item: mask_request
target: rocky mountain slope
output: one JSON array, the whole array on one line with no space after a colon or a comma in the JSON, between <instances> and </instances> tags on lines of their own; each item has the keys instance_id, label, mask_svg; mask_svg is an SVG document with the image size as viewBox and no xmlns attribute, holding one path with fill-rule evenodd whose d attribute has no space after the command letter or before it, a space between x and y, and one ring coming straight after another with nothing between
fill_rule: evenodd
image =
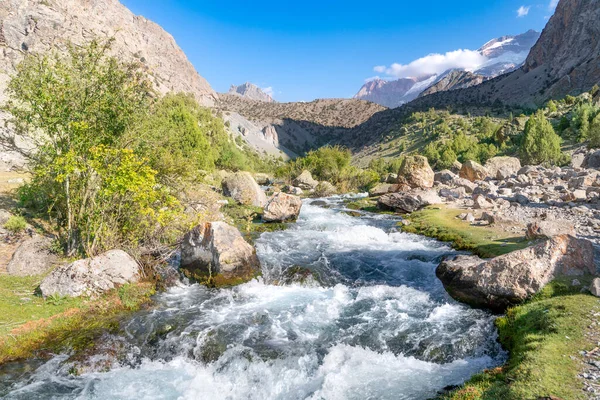
<instances>
[{"instance_id":1,"label":"rocky mountain slope","mask_svg":"<svg viewBox=\"0 0 600 400\"><path fill-rule=\"evenodd\" d=\"M270 95L266 93L259 87L249 82L243 84L238 86L232 85L229 90L228 94L241 96L250 100L254 100L267 102L271 103L275 101Z\"/></svg>"},{"instance_id":2,"label":"rocky mountain slope","mask_svg":"<svg viewBox=\"0 0 600 400\"><path fill-rule=\"evenodd\" d=\"M284 103L270 103L246 99L240 96L227 94L220 96L217 106L233 133L240 133L249 144L258 150L273 154L274 149L282 151L288 155L293 156L331 142L344 142L343 136L346 132L363 124L375 114L386 108L370 102L352 99L321 99L310 102Z\"/></svg>"},{"instance_id":3,"label":"rocky mountain slope","mask_svg":"<svg viewBox=\"0 0 600 400\"><path fill-rule=\"evenodd\" d=\"M575 95L589 90L596 84L600 83L600 2L595 0L561 0L536 44L532 49L523 66L512 73L501 76L471 88L436 94L418 99L410 105L415 108L444 107L451 105L457 107L487 104L500 104L534 108L540 106L550 99L559 99L568 94Z\"/></svg>"},{"instance_id":4,"label":"rocky mountain slope","mask_svg":"<svg viewBox=\"0 0 600 400\"><path fill-rule=\"evenodd\" d=\"M64 51L68 42L79 44L86 43L97 37L104 38L114 37L115 41L112 50L116 56L128 60L138 60L144 64L154 80L156 88L163 93L170 91L193 93L202 104L213 105L217 96L206 80L199 75L184 53L177 45L173 37L156 24L141 16L136 16L117 0L3 0L0 4L0 68L0 102L9 75L13 73L19 62L29 53L43 53L52 50Z\"/></svg>"},{"instance_id":5,"label":"rocky mountain slope","mask_svg":"<svg viewBox=\"0 0 600 400\"><path fill-rule=\"evenodd\" d=\"M389 108L394 108L411 101L420 96L438 92L470 87L477 85L488 79L507 73L521 66L524 62L530 50L540 36L539 32L530 29L528 32L514 36L504 36L490 41L483 45L478 51L487 60L473 71L468 71L455 69L446 71L438 75L427 75L416 78L403 78L391 81L382 79L378 79L365 83L354 98L371 101Z\"/></svg>"}]
</instances>

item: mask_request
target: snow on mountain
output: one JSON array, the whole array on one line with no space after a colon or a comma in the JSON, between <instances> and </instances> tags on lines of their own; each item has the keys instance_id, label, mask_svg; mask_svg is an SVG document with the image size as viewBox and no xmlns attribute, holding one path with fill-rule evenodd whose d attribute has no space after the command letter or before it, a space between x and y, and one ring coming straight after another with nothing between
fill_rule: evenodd
<instances>
[{"instance_id":1,"label":"snow on mountain","mask_svg":"<svg viewBox=\"0 0 600 400\"><path fill-rule=\"evenodd\" d=\"M422 94L427 94L442 90L451 90L470 86L512 71L522 66L532 48L540 37L540 33L533 30L530 30L522 34L514 36L505 36L488 41L477 51L486 59L483 63L474 68L460 70L452 69L440 74L428 75L416 78L407 77L395 80L377 79L366 83L353 98L367 100L391 108L397 107L416 98Z\"/></svg>"}]
</instances>

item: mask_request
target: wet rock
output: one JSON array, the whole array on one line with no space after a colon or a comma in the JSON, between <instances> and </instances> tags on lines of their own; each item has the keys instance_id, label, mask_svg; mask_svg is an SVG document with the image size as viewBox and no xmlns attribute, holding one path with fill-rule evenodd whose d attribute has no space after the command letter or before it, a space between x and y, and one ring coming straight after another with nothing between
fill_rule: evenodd
<instances>
[{"instance_id":1,"label":"wet rock","mask_svg":"<svg viewBox=\"0 0 600 400\"><path fill-rule=\"evenodd\" d=\"M112 250L95 257L79 260L67 265L59 267L44 279L40 285L41 292L44 297L55 295L72 297L87 296L97 296L120 285L139 281L139 267L136 261L128 254L121 250Z\"/></svg>"},{"instance_id":2,"label":"wet rock","mask_svg":"<svg viewBox=\"0 0 600 400\"><path fill-rule=\"evenodd\" d=\"M564 220L548 220L546 221L537 221L529 223L527 226L526 238L530 240L539 239L547 239L561 235L567 235L576 236L576 233L574 225L568 221Z\"/></svg>"},{"instance_id":3,"label":"wet rock","mask_svg":"<svg viewBox=\"0 0 600 400\"><path fill-rule=\"evenodd\" d=\"M54 266L58 261L58 257L49 250L52 243L52 239L39 235L35 235L21 243L16 250L7 266L7 274L17 276L27 276L40 275L46 272Z\"/></svg>"},{"instance_id":4,"label":"wet rock","mask_svg":"<svg viewBox=\"0 0 600 400\"><path fill-rule=\"evenodd\" d=\"M481 181L488 177L489 173L486 168L474 161L469 160L464 163L459 173L459 176L472 182Z\"/></svg>"},{"instance_id":5,"label":"wet rock","mask_svg":"<svg viewBox=\"0 0 600 400\"><path fill-rule=\"evenodd\" d=\"M237 202L244 205L250 205L259 207L263 207L266 203L267 198L265 194L261 189L250 173L246 172L238 172L228 176L223 179L222 184L223 190L225 195L232 198Z\"/></svg>"},{"instance_id":6,"label":"wet rock","mask_svg":"<svg viewBox=\"0 0 600 400\"><path fill-rule=\"evenodd\" d=\"M293 185L298 187L303 190L312 190L316 188L319 182L312 178L312 174L308 170L304 170L293 182Z\"/></svg>"},{"instance_id":7,"label":"wet rock","mask_svg":"<svg viewBox=\"0 0 600 400\"><path fill-rule=\"evenodd\" d=\"M181 245L181 268L187 276L202 282L218 286L240 283L252 279L260 269L260 265L254 249L249 243L245 241L238 229L223 222L219 221L199 225L186 234Z\"/></svg>"},{"instance_id":8,"label":"wet rock","mask_svg":"<svg viewBox=\"0 0 600 400\"><path fill-rule=\"evenodd\" d=\"M558 276L578 276L595 273L594 250L592 242L563 235L531 247L488 260L484 260L476 256L457 256L445 259L437 268L436 274L452 297L473 306L487 308L501 312L511 305L522 302L542 289L545 285Z\"/></svg>"},{"instance_id":9,"label":"wet rock","mask_svg":"<svg viewBox=\"0 0 600 400\"><path fill-rule=\"evenodd\" d=\"M486 162L485 167L488 171L490 176L499 180L507 179L513 175L516 175L521 168L521 164L519 159L514 157L493 157Z\"/></svg>"},{"instance_id":10,"label":"wet rock","mask_svg":"<svg viewBox=\"0 0 600 400\"><path fill-rule=\"evenodd\" d=\"M267 202L262 217L265 222L277 222L292 221L297 219L302 206L302 201L299 197L279 192L274 194Z\"/></svg>"},{"instance_id":11,"label":"wet rock","mask_svg":"<svg viewBox=\"0 0 600 400\"><path fill-rule=\"evenodd\" d=\"M434 179L434 173L429 164L427 158L420 156L407 156L403 161L399 170L398 177L399 175L398 182L406 184L412 188L429 188L433 187Z\"/></svg>"}]
</instances>

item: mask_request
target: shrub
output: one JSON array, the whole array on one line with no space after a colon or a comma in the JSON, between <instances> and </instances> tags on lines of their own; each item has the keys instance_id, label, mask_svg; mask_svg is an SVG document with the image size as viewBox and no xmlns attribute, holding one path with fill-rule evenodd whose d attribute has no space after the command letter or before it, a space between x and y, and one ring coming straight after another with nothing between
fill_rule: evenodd
<instances>
[{"instance_id":1,"label":"shrub","mask_svg":"<svg viewBox=\"0 0 600 400\"><path fill-rule=\"evenodd\" d=\"M22 232L26 229L27 225L26 219L21 216L11 216L4 225L4 228L13 234L17 234Z\"/></svg>"},{"instance_id":2,"label":"shrub","mask_svg":"<svg viewBox=\"0 0 600 400\"><path fill-rule=\"evenodd\" d=\"M530 118L526 124L524 135L520 149L522 160L525 164L534 165L545 163L556 164L561 159L561 139L554 131L553 127L540 110Z\"/></svg>"},{"instance_id":3,"label":"shrub","mask_svg":"<svg viewBox=\"0 0 600 400\"><path fill-rule=\"evenodd\" d=\"M591 148L599 148L600 146L600 114L598 114L594 119L591 124L589 134L589 142L588 147Z\"/></svg>"}]
</instances>

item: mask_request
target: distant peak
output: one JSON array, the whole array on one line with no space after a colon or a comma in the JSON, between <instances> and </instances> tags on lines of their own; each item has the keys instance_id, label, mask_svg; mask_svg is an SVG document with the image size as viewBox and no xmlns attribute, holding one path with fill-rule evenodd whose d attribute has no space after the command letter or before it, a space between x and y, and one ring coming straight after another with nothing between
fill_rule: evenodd
<instances>
[{"instance_id":1,"label":"distant peak","mask_svg":"<svg viewBox=\"0 0 600 400\"><path fill-rule=\"evenodd\" d=\"M258 86L250 82L246 82L241 85L231 85L229 90L229 94L237 95L248 99L259 101L268 102L270 103L275 102L273 98L262 89Z\"/></svg>"}]
</instances>

